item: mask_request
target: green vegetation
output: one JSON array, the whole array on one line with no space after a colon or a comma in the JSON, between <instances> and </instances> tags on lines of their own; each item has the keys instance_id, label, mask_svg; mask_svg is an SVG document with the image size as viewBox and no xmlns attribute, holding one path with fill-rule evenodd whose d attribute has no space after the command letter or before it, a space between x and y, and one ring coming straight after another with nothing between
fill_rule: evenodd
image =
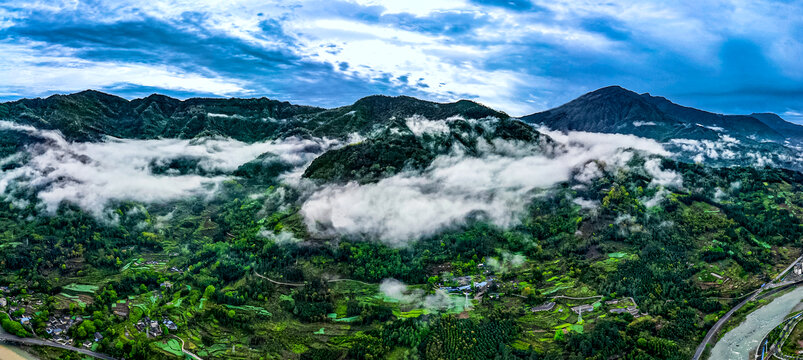
<instances>
[{"instance_id":1,"label":"green vegetation","mask_svg":"<svg viewBox=\"0 0 803 360\"><path fill-rule=\"evenodd\" d=\"M21 336L66 337L77 346L89 342L97 351L119 358L152 359L183 357L177 336L185 341L185 349L204 358L375 359L688 359L708 328L747 292L766 282L800 254L803 207L803 174L779 169L739 167L714 168L635 153L624 166L603 166L598 177L582 182L573 178L548 189L539 189L509 226L497 226L487 214L472 214L424 237L389 245L369 234L325 236L312 231L301 209L306 195L276 177L291 167L270 153L239 167L210 197L199 196L163 203L113 202L107 210L114 220L102 220L65 201L52 213L39 206L36 191L18 191L23 202L0 199L0 279L9 314L0 314L4 330ZM245 141L290 136L330 135L339 138L376 131L370 139L321 154L303 173L309 186L346 182L373 183L402 172L414 173L431 165L436 157L457 150L480 159L480 149L499 139L511 139L533 151L545 151L551 142L532 128L475 103L434 104L407 98L368 97L349 107L327 110L294 106L269 100L193 99L184 102L157 96L130 102L87 91L72 97L11 103L17 122L59 129L72 139L93 138L101 133L127 137L183 137L222 134ZM451 119L440 134L415 135L402 121L413 114L439 119L458 115L476 120ZM670 189L655 185L644 169L646 161L659 161L662 169L681 174L684 186ZM196 158L148 165L157 174L200 172ZM11 155L19 150L19 145L3 141L0 150ZM71 323L64 336L47 332L63 323ZM600 205L594 208L578 206L577 198ZM406 283L390 290L389 277ZM395 133L380 126L396 123Z\"/></svg>"}]
</instances>

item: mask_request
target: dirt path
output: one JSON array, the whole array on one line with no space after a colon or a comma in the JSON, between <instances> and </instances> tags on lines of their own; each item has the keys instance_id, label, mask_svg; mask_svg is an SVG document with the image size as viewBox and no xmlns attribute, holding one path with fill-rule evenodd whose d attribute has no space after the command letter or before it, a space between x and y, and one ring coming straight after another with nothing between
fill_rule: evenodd
<instances>
[{"instance_id":1,"label":"dirt path","mask_svg":"<svg viewBox=\"0 0 803 360\"><path fill-rule=\"evenodd\" d=\"M170 335L173 337L181 341L181 348L182 352L193 358L197 360L203 360L203 359L193 353L189 352L189 351L184 349L185 344L184 340L179 337L175 335Z\"/></svg>"},{"instance_id":2,"label":"dirt path","mask_svg":"<svg viewBox=\"0 0 803 360\"><path fill-rule=\"evenodd\" d=\"M268 281L272 283L280 285L297 287L301 287L306 285L306 283L289 283L277 281L269 278L255 271L254 270L254 274L258 277ZM327 280L328 283L347 281L354 282L369 286L374 285L372 284L357 280L344 278L336 279Z\"/></svg>"}]
</instances>

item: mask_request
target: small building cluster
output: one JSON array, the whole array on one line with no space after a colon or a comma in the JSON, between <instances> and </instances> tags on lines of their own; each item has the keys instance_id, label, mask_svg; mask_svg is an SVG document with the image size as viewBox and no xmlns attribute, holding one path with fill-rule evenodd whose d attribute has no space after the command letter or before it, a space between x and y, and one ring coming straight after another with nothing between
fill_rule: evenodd
<instances>
[{"instance_id":1,"label":"small building cluster","mask_svg":"<svg viewBox=\"0 0 803 360\"><path fill-rule=\"evenodd\" d=\"M477 282L473 282L471 276L463 276L454 278L453 280L458 283L458 286L446 287L442 287L440 288L448 292L458 292L469 293L473 291L483 291L493 284L494 278L489 276L485 281Z\"/></svg>"},{"instance_id":2,"label":"small building cluster","mask_svg":"<svg viewBox=\"0 0 803 360\"><path fill-rule=\"evenodd\" d=\"M63 316L53 316L49 318L46 324L45 331L50 336L53 341L63 345L69 345L73 342L68 333L69 329L80 324L84 319L80 316L76 316L72 317L65 315Z\"/></svg>"},{"instance_id":3,"label":"small building cluster","mask_svg":"<svg viewBox=\"0 0 803 360\"><path fill-rule=\"evenodd\" d=\"M584 305L580 305L572 307L571 306L571 310L579 315L582 315L582 312L589 312L594 310L594 306L590 304L582 304Z\"/></svg>"},{"instance_id":4,"label":"small building cluster","mask_svg":"<svg viewBox=\"0 0 803 360\"><path fill-rule=\"evenodd\" d=\"M627 298L625 299L620 299L610 300L605 302L606 305L618 305L624 302L628 302L632 304L625 307L618 307L610 309L609 312L615 314L628 313L635 317L642 316L635 301L631 298Z\"/></svg>"},{"instance_id":5,"label":"small building cluster","mask_svg":"<svg viewBox=\"0 0 803 360\"><path fill-rule=\"evenodd\" d=\"M159 322L148 317L149 316L145 316L134 325L136 329L141 332L145 332L148 337L156 337L161 336L163 332ZM161 323L169 330L174 331L178 329L177 325L171 320L163 316Z\"/></svg>"},{"instance_id":6,"label":"small building cluster","mask_svg":"<svg viewBox=\"0 0 803 360\"><path fill-rule=\"evenodd\" d=\"M135 325L135 327L138 331L146 333L147 337L157 337L162 335L162 330L160 326L158 321L150 319L148 316L145 316L139 320Z\"/></svg>"}]
</instances>

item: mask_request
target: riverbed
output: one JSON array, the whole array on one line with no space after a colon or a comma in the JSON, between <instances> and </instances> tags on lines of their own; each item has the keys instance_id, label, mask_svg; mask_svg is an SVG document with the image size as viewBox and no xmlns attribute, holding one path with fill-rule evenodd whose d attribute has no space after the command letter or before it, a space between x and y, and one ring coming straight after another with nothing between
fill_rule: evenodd
<instances>
[{"instance_id":1,"label":"riverbed","mask_svg":"<svg viewBox=\"0 0 803 360\"><path fill-rule=\"evenodd\" d=\"M798 287L793 290L774 299L769 303L748 314L745 320L735 328L724 335L715 345L710 354L709 360L748 360L750 351L756 348L763 337L783 321L786 316L803 300L803 287Z\"/></svg>"},{"instance_id":2,"label":"riverbed","mask_svg":"<svg viewBox=\"0 0 803 360\"><path fill-rule=\"evenodd\" d=\"M19 346L11 345L0 343L0 359L5 360L37 360L37 357L23 350ZM1 327L0 329L0 333L6 333Z\"/></svg>"},{"instance_id":3,"label":"riverbed","mask_svg":"<svg viewBox=\"0 0 803 360\"><path fill-rule=\"evenodd\" d=\"M16 346L6 345L0 344L0 359L7 360L34 360L39 359Z\"/></svg>"}]
</instances>

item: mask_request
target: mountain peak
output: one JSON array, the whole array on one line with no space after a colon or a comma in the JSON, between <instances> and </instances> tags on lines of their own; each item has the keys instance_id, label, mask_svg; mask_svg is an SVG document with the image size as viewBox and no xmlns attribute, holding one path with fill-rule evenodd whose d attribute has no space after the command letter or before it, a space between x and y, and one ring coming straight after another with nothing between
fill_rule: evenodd
<instances>
[{"instance_id":1,"label":"mountain peak","mask_svg":"<svg viewBox=\"0 0 803 360\"><path fill-rule=\"evenodd\" d=\"M776 141L784 138L780 129L779 121L771 118L761 119L757 116L735 115L722 115L676 104L664 97L652 95L648 93L639 94L618 86L609 86L585 94L559 107L546 111L522 117L523 120L533 123L542 123L550 127L561 130L574 130L611 133L626 133L661 140L680 137L695 139L717 139L721 131L747 138L756 137Z\"/></svg>"}]
</instances>

